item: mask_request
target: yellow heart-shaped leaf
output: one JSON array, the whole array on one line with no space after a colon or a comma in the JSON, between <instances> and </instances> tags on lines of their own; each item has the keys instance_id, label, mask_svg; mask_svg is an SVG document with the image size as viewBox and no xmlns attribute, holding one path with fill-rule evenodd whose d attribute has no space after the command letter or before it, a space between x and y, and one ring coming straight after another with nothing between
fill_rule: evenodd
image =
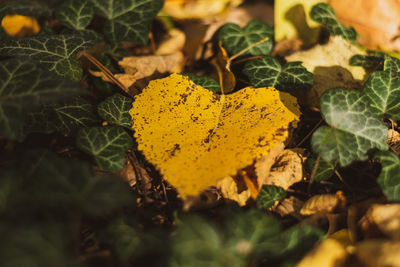
<instances>
[{"instance_id":1,"label":"yellow heart-shaped leaf","mask_svg":"<svg viewBox=\"0 0 400 267\"><path fill-rule=\"evenodd\" d=\"M299 121L300 112L295 98L287 93L280 92L273 88L246 88L229 95L218 95L195 84L187 77L175 74L166 78L152 81L142 93L136 96L130 113L133 121L133 127L138 144L138 149L142 151L146 158L160 170L166 180L178 190L182 196L197 195L203 190L210 186L214 185L221 179L229 175L233 175L240 169L252 164L253 160L267 154L273 147L286 140L289 134L288 130L290 123Z\"/></svg>"}]
</instances>

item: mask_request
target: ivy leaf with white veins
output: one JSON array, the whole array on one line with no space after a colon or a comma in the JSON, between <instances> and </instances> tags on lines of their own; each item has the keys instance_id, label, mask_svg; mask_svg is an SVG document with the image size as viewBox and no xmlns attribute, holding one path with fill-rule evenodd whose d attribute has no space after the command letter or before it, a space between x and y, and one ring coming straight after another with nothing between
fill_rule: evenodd
<instances>
[{"instance_id":1,"label":"ivy leaf with white veins","mask_svg":"<svg viewBox=\"0 0 400 267\"><path fill-rule=\"evenodd\" d=\"M74 80L79 81L82 75L82 69L80 64L76 57L77 53L94 45L98 41L98 37L94 32L88 31L77 34L59 35L40 35L28 38L18 39L6 39L0 41L0 55L5 56L15 56L28 57L38 61L48 69L55 72L59 75L68 77Z\"/></svg>"},{"instance_id":2,"label":"ivy leaf with white veins","mask_svg":"<svg viewBox=\"0 0 400 267\"><path fill-rule=\"evenodd\" d=\"M221 88L218 82L211 78L207 76L199 76L192 73L181 73L181 75L189 77L194 83L204 88L216 93L220 91L221 89Z\"/></svg>"},{"instance_id":3,"label":"ivy leaf with white veins","mask_svg":"<svg viewBox=\"0 0 400 267\"><path fill-rule=\"evenodd\" d=\"M268 209L274 206L275 202L284 199L286 196L286 191L282 188L277 186L271 185L264 185L259 193L258 197L257 198L257 208L262 209Z\"/></svg>"},{"instance_id":4,"label":"ivy leaf with white veins","mask_svg":"<svg viewBox=\"0 0 400 267\"><path fill-rule=\"evenodd\" d=\"M81 97L77 97L71 101L65 102L52 107L52 119L55 126L57 130L63 134L68 135L74 134L77 130L83 127L87 127L94 124L99 121L96 117L93 106L90 102L85 99Z\"/></svg>"},{"instance_id":5,"label":"ivy leaf with white veins","mask_svg":"<svg viewBox=\"0 0 400 267\"><path fill-rule=\"evenodd\" d=\"M400 162L398 156L392 152L388 151L381 151L374 155L381 160L382 168L381 172L377 180L377 182L381 188L383 192L389 201L400 201Z\"/></svg>"},{"instance_id":6,"label":"ivy leaf with white veins","mask_svg":"<svg viewBox=\"0 0 400 267\"><path fill-rule=\"evenodd\" d=\"M328 4L324 3L320 3L314 6L313 6L310 12L310 17L317 22L321 23L325 27L326 27L331 35L339 35L346 39L352 41L356 41L357 34L354 28L344 26L343 23L339 22L336 15L334 11Z\"/></svg>"},{"instance_id":7,"label":"ivy leaf with white veins","mask_svg":"<svg viewBox=\"0 0 400 267\"><path fill-rule=\"evenodd\" d=\"M363 92L371 103L370 107L373 112L380 117L384 115L394 120L400 120L400 77L392 75L389 71L375 71L369 78L365 85L364 84Z\"/></svg>"},{"instance_id":8,"label":"ivy leaf with white veins","mask_svg":"<svg viewBox=\"0 0 400 267\"><path fill-rule=\"evenodd\" d=\"M94 14L94 10L92 4L89 0L68 0L70 1L65 1L57 11L56 14L57 18L66 26L72 29L79 30L84 30L89 24L92 19Z\"/></svg>"},{"instance_id":9,"label":"ivy leaf with white veins","mask_svg":"<svg viewBox=\"0 0 400 267\"><path fill-rule=\"evenodd\" d=\"M396 58L386 55L384 57L385 61L384 62L384 71L388 72L392 76L398 76L398 75L400 72L400 60Z\"/></svg>"},{"instance_id":10,"label":"ivy leaf with white veins","mask_svg":"<svg viewBox=\"0 0 400 267\"><path fill-rule=\"evenodd\" d=\"M133 99L129 98L118 93L109 97L98 105L98 113L101 118L108 122L112 124L121 126L129 128L131 127L131 117L129 111L132 106Z\"/></svg>"},{"instance_id":11,"label":"ivy leaf with white veins","mask_svg":"<svg viewBox=\"0 0 400 267\"><path fill-rule=\"evenodd\" d=\"M264 58L248 61L245 65L243 72L249 79L253 87L273 87L281 91L288 91L300 89L310 89L313 83L313 76L311 72L307 71L307 69L301 65L301 62L289 62L282 67L276 59L270 56L265 56Z\"/></svg>"},{"instance_id":12,"label":"ivy leaf with white veins","mask_svg":"<svg viewBox=\"0 0 400 267\"><path fill-rule=\"evenodd\" d=\"M78 83L58 76L42 68L33 62L22 59L10 59L8 60L3 60L0 66L0 135L9 138L21 140L24 136L23 131L24 121L28 113L39 109L43 104L56 103L61 100L81 94L85 91Z\"/></svg>"},{"instance_id":13,"label":"ivy leaf with white veins","mask_svg":"<svg viewBox=\"0 0 400 267\"><path fill-rule=\"evenodd\" d=\"M2 3L0 3L0 21L5 15L10 14L15 14L33 17L51 17L52 13L53 12L51 8L46 5L45 4L34 1L24 0L14 0L12 1L5 1Z\"/></svg>"},{"instance_id":14,"label":"ivy leaf with white veins","mask_svg":"<svg viewBox=\"0 0 400 267\"><path fill-rule=\"evenodd\" d=\"M372 149L387 150L387 128L381 121L369 108L369 101L359 91L347 91L343 89L332 89L325 92L321 98L321 113L325 120L332 128L325 126L320 127L313 135L311 141L313 150L321 156L325 160L331 162L337 159L342 167L346 166L356 160L363 160L367 159L367 153Z\"/></svg>"},{"instance_id":15,"label":"ivy leaf with white veins","mask_svg":"<svg viewBox=\"0 0 400 267\"><path fill-rule=\"evenodd\" d=\"M259 20L252 20L242 29L237 25L232 23L228 23L223 26L219 31L218 37L222 44L224 48L228 51L229 55L234 55L269 36L269 39L266 41L261 43L253 47L241 55L251 55L253 56L268 55L271 53L273 46L273 39L274 37L273 28L266 23Z\"/></svg>"},{"instance_id":16,"label":"ivy leaf with white veins","mask_svg":"<svg viewBox=\"0 0 400 267\"><path fill-rule=\"evenodd\" d=\"M132 138L127 134L123 128L116 126L108 126L106 127L93 127L81 129L78 133L76 143L78 148L87 153L93 155L97 164L104 170L114 172L119 171L123 168L126 152L132 144Z\"/></svg>"},{"instance_id":17,"label":"ivy leaf with white veins","mask_svg":"<svg viewBox=\"0 0 400 267\"><path fill-rule=\"evenodd\" d=\"M122 41L127 41L145 45L148 40L149 25L162 7L163 5L163 0L90 0L94 6L96 13L106 18L107 20L105 24L104 31L106 38L114 43L118 43Z\"/></svg>"}]
</instances>

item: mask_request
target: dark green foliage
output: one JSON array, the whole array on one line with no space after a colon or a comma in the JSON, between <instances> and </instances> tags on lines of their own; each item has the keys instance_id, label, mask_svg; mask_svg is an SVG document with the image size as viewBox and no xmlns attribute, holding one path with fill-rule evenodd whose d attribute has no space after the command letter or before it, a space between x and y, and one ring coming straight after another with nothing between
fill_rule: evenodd
<instances>
[{"instance_id":1,"label":"dark green foliage","mask_svg":"<svg viewBox=\"0 0 400 267\"><path fill-rule=\"evenodd\" d=\"M50 72L42 68L33 62L21 59L11 59L2 61L0 68L0 135L14 139L22 140L24 136L24 123L30 112L34 112L40 108L45 104L56 103L82 93L83 88L76 82L54 75Z\"/></svg>"},{"instance_id":2,"label":"dark green foliage","mask_svg":"<svg viewBox=\"0 0 400 267\"><path fill-rule=\"evenodd\" d=\"M223 26L219 31L218 37L221 41L223 46L231 56L235 55L243 50L269 36L268 40L253 47L244 53L243 55L250 55L254 56L263 55L269 55L272 50L273 44L273 28L267 24L259 20L252 20L242 29L237 25L232 23L228 23Z\"/></svg>"},{"instance_id":3,"label":"dark green foliage","mask_svg":"<svg viewBox=\"0 0 400 267\"><path fill-rule=\"evenodd\" d=\"M105 127L93 127L81 129L78 133L76 143L77 147L83 151L94 156L96 163L104 170L113 172L120 171L124 165L125 155L128 149L132 144L132 138L127 134L123 128L116 126L109 126Z\"/></svg>"},{"instance_id":4,"label":"dark green foliage","mask_svg":"<svg viewBox=\"0 0 400 267\"><path fill-rule=\"evenodd\" d=\"M301 62L289 62L282 67L276 59L270 56L266 56L261 59L252 60L247 62L244 67L243 72L249 79L251 83L254 87L273 87L281 91L293 91L311 88L313 81L313 77L312 73L308 72L306 68L301 65Z\"/></svg>"},{"instance_id":5,"label":"dark green foliage","mask_svg":"<svg viewBox=\"0 0 400 267\"><path fill-rule=\"evenodd\" d=\"M310 13L310 17L314 20L320 23L325 27L326 27L331 35L339 35L346 39L352 41L356 41L357 34L353 27L348 28L344 26L343 23L339 22L336 15L334 11L328 4L324 3L320 3L314 6L313 6Z\"/></svg>"},{"instance_id":6,"label":"dark green foliage","mask_svg":"<svg viewBox=\"0 0 400 267\"><path fill-rule=\"evenodd\" d=\"M275 186L269 185L264 185L261 189L257 198L257 208L262 209L268 209L272 207L275 203L276 202L282 200L286 197L286 192L283 188Z\"/></svg>"},{"instance_id":7,"label":"dark green foliage","mask_svg":"<svg viewBox=\"0 0 400 267\"><path fill-rule=\"evenodd\" d=\"M128 128L131 128L131 118L128 111L132 108L132 104L133 100L118 93L109 97L98 105L98 113L101 118L111 124L120 126Z\"/></svg>"}]
</instances>

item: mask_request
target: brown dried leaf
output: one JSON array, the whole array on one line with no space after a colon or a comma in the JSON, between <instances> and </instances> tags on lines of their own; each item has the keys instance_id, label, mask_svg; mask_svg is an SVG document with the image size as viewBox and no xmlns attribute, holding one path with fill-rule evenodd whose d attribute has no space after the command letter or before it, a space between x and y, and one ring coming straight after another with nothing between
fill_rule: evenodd
<instances>
[{"instance_id":1,"label":"brown dried leaf","mask_svg":"<svg viewBox=\"0 0 400 267\"><path fill-rule=\"evenodd\" d=\"M182 71L184 58L182 53L179 51L172 54L166 55L135 56L122 58L124 59L117 63L124 69L125 73L121 74L116 74L114 75L124 86L129 87L134 84L138 80L150 76L156 72L162 73L173 72L178 72L178 73ZM92 75L97 77L101 77L104 81L111 82L102 72L90 71Z\"/></svg>"},{"instance_id":2,"label":"brown dried leaf","mask_svg":"<svg viewBox=\"0 0 400 267\"><path fill-rule=\"evenodd\" d=\"M387 142L393 152L397 154L399 157L400 153L400 134L398 131L391 129L389 129L388 132L388 140Z\"/></svg>"},{"instance_id":3,"label":"brown dried leaf","mask_svg":"<svg viewBox=\"0 0 400 267\"><path fill-rule=\"evenodd\" d=\"M355 253L358 259L368 267L400 267L400 241L393 242L395 241L373 240L367 240L362 242L361 242L356 245Z\"/></svg>"},{"instance_id":4,"label":"brown dried leaf","mask_svg":"<svg viewBox=\"0 0 400 267\"><path fill-rule=\"evenodd\" d=\"M345 202L345 199L342 192L340 191L339 191L335 194L328 194L316 195L307 200L300 211L300 214L306 216L318 213L328 213L333 212L337 209L343 206Z\"/></svg>"},{"instance_id":5,"label":"brown dried leaf","mask_svg":"<svg viewBox=\"0 0 400 267\"><path fill-rule=\"evenodd\" d=\"M230 69L230 60L226 51L221 42L219 42L219 50L216 58L214 58L211 62L215 67L217 71L219 78L219 82L221 86L221 90L223 93L227 93L232 92L235 87L236 83L236 79L234 75Z\"/></svg>"},{"instance_id":6,"label":"brown dried leaf","mask_svg":"<svg viewBox=\"0 0 400 267\"><path fill-rule=\"evenodd\" d=\"M365 217L366 221L375 226L384 234L391 239L396 241L400 241L400 204L375 204L370 208ZM368 227L365 229L370 229L373 227Z\"/></svg>"},{"instance_id":7,"label":"brown dried leaf","mask_svg":"<svg viewBox=\"0 0 400 267\"><path fill-rule=\"evenodd\" d=\"M348 26L353 26L359 35L358 41L366 47L370 49L379 49L393 51L400 51L400 40L398 37L400 33L400 5L398 0L354 0L350 1L344 0L330 0L330 4L334 9L340 21L341 21ZM356 9L357 15L353 14Z\"/></svg>"},{"instance_id":8,"label":"brown dried leaf","mask_svg":"<svg viewBox=\"0 0 400 267\"><path fill-rule=\"evenodd\" d=\"M284 58L289 62L292 61L302 61L302 65L309 71L313 73L313 85L311 89L303 93L299 99L301 104L311 107L319 107L319 100L321 95L327 90L333 88L357 88L361 86L360 81L364 78L365 70L361 67L349 65L349 61L352 56L356 54L365 54L365 52L361 50L346 40L339 36L332 36L328 43L323 45L318 45L308 50L296 52Z\"/></svg>"},{"instance_id":9,"label":"brown dried leaf","mask_svg":"<svg viewBox=\"0 0 400 267\"><path fill-rule=\"evenodd\" d=\"M302 217L299 212L302 207L304 203L304 202L293 196L289 196L291 197L287 198L280 202L280 204L273 210L276 212L282 217L290 215L299 220L303 218Z\"/></svg>"},{"instance_id":10,"label":"brown dried leaf","mask_svg":"<svg viewBox=\"0 0 400 267\"><path fill-rule=\"evenodd\" d=\"M168 33L169 37L160 44L155 53L157 55L165 55L172 54L183 49L184 45L185 45L186 39L185 33L177 29L171 29Z\"/></svg>"},{"instance_id":11,"label":"brown dried leaf","mask_svg":"<svg viewBox=\"0 0 400 267\"><path fill-rule=\"evenodd\" d=\"M271 162L267 159L264 159L264 162L259 161L256 163L256 167L258 178L258 182L260 186L265 185L273 185L281 187L286 190L295 183L300 182L303 178L303 163L306 158L302 156L303 150L299 149L286 149L278 155L275 162L268 173L268 168Z\"/></svg>"},{"instance_id":12,"label":"brown dried leaf","mask_svg":"<svg viewBox=\"0 0 400 267\"><path fill-rule=\"evenodd\" d=\"M233 177L229 176L227 176L217 183L216 187L220 190L224 198L232 200L236 202L241 206L245 206L247 201L251 196L250 190L246 189L247 190L240 191L238 184L238 180L237 182Z\"/></svg>"}]
</instances>

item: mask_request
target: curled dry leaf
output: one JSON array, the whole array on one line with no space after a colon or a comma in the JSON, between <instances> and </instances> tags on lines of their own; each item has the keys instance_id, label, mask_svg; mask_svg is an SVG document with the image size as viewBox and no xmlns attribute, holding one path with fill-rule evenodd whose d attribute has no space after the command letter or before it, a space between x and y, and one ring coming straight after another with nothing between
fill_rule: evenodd
<instances>
[{"instance_id":1,"label":"curled dry leaf","mask_svg":"<svg viewBox=\"0 0 400 267\"><path fill-rule=\"evenodd\" d=\"M250 187L252 188L247 187L246 182L238 175L234 177L228 176L219 182L218 181L217 187L221 192L224 198L232 200L237 202L241 206L245 206L248 199L253 195L255 195L254 199L255 199L262 186L258 181L258 178L256 182L257 186L256 191L256 195L252 190L255 186ZM255 167L257 172L258 167L258 172L265 176L267 176L272 166L275 162L277 157L284 149L284 144L285 143L281 142L270 150L268 154L256 160Z\"/></svg>"},{"instance_id":2,"label":"curled dry leaf","mask_svg":"<svg viewBox=\"0 0 400 267\"><path fill-rule=\"evenodd\" d=\"M301 103L310 107L318 107L320 96L327 90L333 88L357 88L361 86L361 81L364 77L365 71L362 67L354 66L350 66L349 61L352 56L356 54L364 54L366 53L353 45L348 41L339 36L332 36L327 44L321 45L317 45L309 50L296 52L284 58L288 61L302 61L302 65L309 71L313 73L313 85L311 90L304 92L302 96L298 99Z\"/></svg>"},{"instance_id":3,"label":"curled dry leaf","mask_svg":"<svg viewBox=\"0 0 400 267\"><path fill-rule=\"evenodd\" d=\"M202 19L211 18L222 13L226 12L242 3L242 0L216 0L212 1L208 0L166 0L164 6L164 11L171 16L178 19Z\"/></svg>"},{"instance_id":4,"label":"curled dry leaf","mask_svg":"<svg viewBox=\"0 0 400 267\"><path fill-rule=\"evenodd\" d=\"M370 267L384 267L388 266L395 267L400 267L400 241L371 240L367 240L357 244L355 248L355 253L357 257L365 266Z\"/></svg>"},{"instance_id":5,"label":"curled dry leaf","mask_svg":"<svg viewBox=\"0 0 400 267\"><path fill-rule=\"evenodd\" d=\"M132 119L139 150L143 151L144 156L159 169L166 180L178 189L182 196L197 195L203 190L229 175L233 175L239 170L252 164L253 160L268 154L271 149L288 138L290 125L298 121L300 113L298 105L295 98L289 94L277 91L273 88L245 88L229 95L217 95L195 84L185 76L174 74L166 78L151 81L148 87L144 89L142 93L136 96L130 112Z\"/></svg>"},{"instance_id":6,"label":"curled dry leaf","mask_svg":"<svg viewBox=\"0 0 400 267\"><path fill-rule=\"evenodd\" d=\"M304 203L304 202L297 198L293 196L289 196L291 197L287 198L280 202L280 204L273 210L283 217L286 216L292 216L297 219L301 221L302 217L299 212L302 207Z\"/></svg>"},{"instance_id":7,"label":"curled dry leaf","mask_svg":"<svg viewBox=\"0 0 400 267\"><path fill-rule=\"evenodd\" d=\"M398 131L391 129L389 129L388 132L388 140L387 142L391 149L395 154L399 156L400 154L400 134Z\"/></svg>"},{"instance_id":8,"label":"curled dry leaf","mask_svg":"<svg viewBox=\"0 0 400 267\"><path fill-rule=\"evenodd\" d=\"M323 241L307 254L295 267L338 267L343 266L348 256L345 247L341 243L334 239L328 238Z\"/></svg>"},{"instance_id":9,"label":"curled dry leaf","mask_svg":"<svg viewBox=\"0 0 400 267\"><path fill-rule=\"evenodd\" d=\"M169 37L161 43L155 53L156 55L126 57L117 63L123 68L125 73L121 74L115 74L114 76L127 88L134 84L137 80L151 76L156 72L160 73L175 72L179 73L182 72L184 63L184 56L181 51L185 43L186 38L183 32L175 29L169 31ZM101 77L104 81L111 82L106 75L99 71L94 71L90 70L91 74L97 77Z\"/></svg>"},{"instance_id":10,"label":"curled dry leaf","mask_svg":"<svg viewBox=\"0 0 400 267\"><path fill-rule=\"evenodd\" d=\"M370 208L365 216L366 221L376 227L383 233L388 237L393 240L400 241L400 204L375 204ZM369 229L372 227L366 227Z\"/></svg>"},{"instance_id":11,"label":"curled dry leaf","mask_svg":"<svg viewBox=\"0 0 400 267\"><path fill-rule=\"evenodd\" d=\"M225 93L227 93L232 92L235 87L236 83L236 79L233 73L230 69L230 60L226 51L221 42L219 42L219 50L216 58L214 58L211 62L215 67L219 78L219 82L221 87L221 91Z\"/></svg>"},{"instance_id":12,"label":"curled dry leaf","mask_svg":"<svg viewBox=\"0 0 400 267\"><path fill-rule=\"evenodd\" d=\"M9 14L11 15L7 15L1 20L1 25L6 33L11 36L13 37L20 38L27 37L36 34L40 31L40 27L37 20L34 18L16 14Z\"/></svg>"},{"instance_id":13,"label":"curled dry leaf","mask_svg":"<svg viewBox=\"0 0 400 267\"><path fill-rule=\"evenodd\" d=\"M286 190L295 183L300 182L303 178L303 164L306 158L302 155L305 150L299 149L286 149L279 154L276 159L269 171L268 169L270 162L264 159L257 161L256 166L256 170L258 178L258 182L260 186L265 185L273 185L281 187Z\"/></svg>"},{"instance_id":14,"label":"curled dry leaf","mask_svg":"<svg viewBox=\"0 0 400 267\"><path fill-rule=\"evenodd\" d=\"M250 190L248 189L240 191L239 188L238 181L233 178L234 177L228 176L220 180L216 185L216 186L221 192L224 198L232 200L236 202L241 206L245 206L248 200L251 196Z\"/></svg>"},{"instance_id":15,"label":"curled dry leaf","mask_svg":"<svg viewBox=\"0 0 400 267\"><path fill-rule=\"evenodd\" d=\"M330 0L329 3L334 9L340 21L349 26L353 26L359 35L358 41L366 47L370 49L380 49L388 51L400 51L400 40L398 37L400 33L400 6L398 0L355 0L351 1L341 0ZM357 11L357 16L353 15L355 10Z\"/></svg>"},{"instance_id":16,"label":"curled dry leaf","mask_svg":"<svg viewBox=\"0 0 400 267\"><path fill-rule=\"evenodd\" d=\"M319 213L331 213L344 206L346 202L345 196L344 196L342 191L339 191L335 194L328 194L316 195L307 200L300 211L300 214L305 216L314 214Z\"/></svg>"}]
</instances>

